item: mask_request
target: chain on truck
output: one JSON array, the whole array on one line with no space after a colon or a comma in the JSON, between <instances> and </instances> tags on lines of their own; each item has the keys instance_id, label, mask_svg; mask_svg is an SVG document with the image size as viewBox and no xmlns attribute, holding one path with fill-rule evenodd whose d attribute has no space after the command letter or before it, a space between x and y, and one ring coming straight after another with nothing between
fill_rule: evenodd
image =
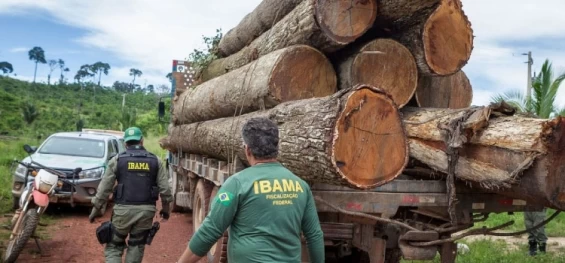
<instances>
[{"instance_id":1,"label":"chain on truck","mask_svg":"<svg viewBox=\"0 0 565 263\"><path fill-rule=\"evenodd\" d=\"M471 189L468 185L458 182L453 182L457 193L450 198L448 185L443 177L434 178L419 176L417 170L406 169L403 174L393 181L379 187L368 190L358 190L340 186L314 183L311 186L324 236L327 258L334 258L339 262L397 263L402 258L409 260L433 260L439 253L442 263L456 262L457 250L456 241L466 236L479 235L511 236L520 233L500 233L495 231L513 224L513 220L492 228L477 228L470 230L476 223L486 221L491 213L510 213L528 210L541 210L543 207L476 188ZM242 162L216 159L180 151L168 153L167 165L172 185L174 199L172 207L173 212L192 211L194 232L199 228L209 209L209 204L225 180L232 174L245 168ZM177 91L191 87L194 71L189 62L173 59L171 100ZM208 262L227 262L227 241L229 237L226 232L207 254ZM165 114L165 102L159 101L159 119L162 120ZM308 262L306 249L302 249L302 262ZM556 216L558 211L544 222L533 228L541 227Z\"/></svg>"}]
</instances>

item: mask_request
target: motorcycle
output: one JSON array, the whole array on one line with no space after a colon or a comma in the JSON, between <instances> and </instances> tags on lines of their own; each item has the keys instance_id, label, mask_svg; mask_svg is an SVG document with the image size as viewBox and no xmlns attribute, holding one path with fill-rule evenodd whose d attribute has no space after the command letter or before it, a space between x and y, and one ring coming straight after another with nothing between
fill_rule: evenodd
<instances>
[{"instance_id":1,"label":"motorcycle","mask_svg":"<svg viewBox=\"0 0 565 263\"><path fill-rule=\"evenodd\" d=\"M28 171L25 177L24 189L19 201L19 209L17 209L12 219L11 235L9 239L4 257L4 262L9 263L15 262L28 241L34 234L38 224L40 216L45 212L49 204L50 196L54 195L56 187L62 187L63 183L67 183L75 187L72 181L66 179L67 175L65 173L51 169L33 161L30 156L33 150L29 145L24 145L24 149L30 158L31 163L25 163L14 160L14 162L18 163L26 167ZM82 169L80 167L73 170L73 178L78 176ZM28 174L35 177L28 183Z\"/></svg>"}]
</instances>

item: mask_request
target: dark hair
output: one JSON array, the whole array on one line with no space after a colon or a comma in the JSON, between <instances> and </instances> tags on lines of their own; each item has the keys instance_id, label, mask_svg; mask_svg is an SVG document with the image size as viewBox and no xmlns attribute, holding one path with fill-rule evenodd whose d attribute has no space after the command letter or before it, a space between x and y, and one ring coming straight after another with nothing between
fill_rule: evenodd
<instances>
[{"instance_id":1,"label":"dark hair","mask_svg":"<svg viewBox=\"0 0 565 263\"><path fill-rule=\"evenodd\" d=\"M139 140L130 140L126 142L125 141L126 146L130 146L139 145L141 141Z\"/></svg>"},{"instance_id":2,"label":"dark hair","mask_svg":"<svg viewBox=\"0 0 565 263\"><path fill-rule=\"evenodd\" d=\"M244 142L250 150L253 156L257 159L269 159L276 158L278 154L279 133L277 125L267 118L252 118L245 123L242 129L242 137Z\"/></svg>"}]
</instances>

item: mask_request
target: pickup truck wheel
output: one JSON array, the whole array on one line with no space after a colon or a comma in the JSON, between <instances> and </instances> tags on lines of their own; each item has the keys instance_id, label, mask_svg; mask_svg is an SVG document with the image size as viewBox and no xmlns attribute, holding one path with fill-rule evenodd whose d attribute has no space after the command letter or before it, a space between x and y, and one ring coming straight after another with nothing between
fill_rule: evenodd
<instances>
[{"instance_id":1,"label":"pickup truck wheel","mask_svg":"<svg viewBox=\"0 0 565 263\"><path fill-rule=\"evenodd\" d=\"M227 263L227 249L228 235L228 231L225 231L222 237L215 243L207 254L208 262L211 263ZM214 186L210 196L210 202L214 202L214 199L220 187L216 186Z\"/></svg>"},{"instance_id":2,"label":"pickup truck wheel","mask_svg":"<svg viewBox=\"0 0 565 263\"><path fill-rule=\"evenodd\" d=\"M192 220L193 224L193 234L197 231L201 225L209 211L209 205L212 188L212 185L203 179L199 179L196 186L195 191L193 202L193 211L192 216L193 216Z\"/></svg>"},{"instance_id":3,"label":"pickup truck wheel","mask_svg":"<svg viewBox=\"0 0 565 263\"><path fill-rule=\"evenodd\" d=\"M18 209L19 207L19 198L13 195L12 196L12 210L14 210L14 211Z\"/></svg>"}]
</instances>

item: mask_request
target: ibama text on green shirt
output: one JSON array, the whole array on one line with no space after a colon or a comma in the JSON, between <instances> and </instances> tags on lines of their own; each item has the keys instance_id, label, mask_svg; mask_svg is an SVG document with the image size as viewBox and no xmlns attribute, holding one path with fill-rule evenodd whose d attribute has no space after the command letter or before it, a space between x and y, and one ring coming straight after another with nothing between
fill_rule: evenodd
<instances>
[{"instance_id":1,"label":"ibama text on green shirt","mask_svg":"<svg viewBox=\"0 0 565 263\"><path fill-rule=\"evenodd\" d=\"M264 195L266 199L273 200L271 205L292 205L293 203L292 199L298 198L298 193L302 193L304 192L303 188L299 182L291 179L268 179L264 180L254 181L253 186L254 190L254 194L260 194Z\"/></svg>"}]
</instances>

